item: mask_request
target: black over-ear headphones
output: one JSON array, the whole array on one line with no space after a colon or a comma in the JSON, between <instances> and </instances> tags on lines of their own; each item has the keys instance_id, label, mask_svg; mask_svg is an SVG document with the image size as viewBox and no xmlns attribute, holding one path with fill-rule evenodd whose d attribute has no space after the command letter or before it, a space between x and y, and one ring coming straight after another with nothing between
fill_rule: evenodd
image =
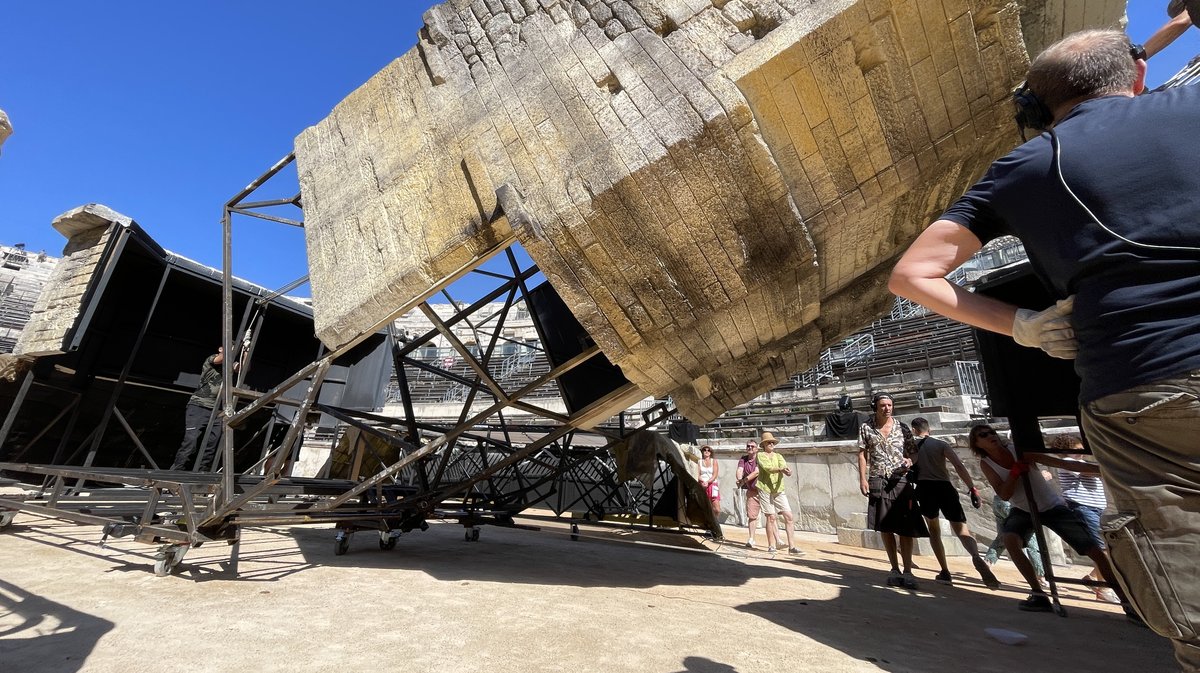
<instances>
[{"instance_id":1,"label":"black over-ear headphones","mask_svg":"<svg viewBox=\"0 0 1200 673\"><path fill-rule=\"evenodd\" d=\"M1023 141L1026 139L1026 129L1032 130L1040 133L1050 127L1053 121L1053 116L1051 110L1028 88L1027 81L1023 81L1012 93L1012 100L1015 110L1014 118Z\"/></svg>"},{"instance_id":2,"label":"black over-ear headphones","mask_svg":"<svg viewBox=\"0 0 1200 673\"><path fill-rule=\"evenodd\" d=\"M1012 100L1015 110L1014 120L1023 139L1026 139L1026 129L1032 130L1040 133L1048 129L1054 121L1052 111L1029 89L1027 81L1023 81L1012 93ZM1144 47L1139 44L1131 44L1130 55L1135 60L1145 60L1147 56Z\"/></svg>"},{"instance_id":3,"label":"black over-ear headphones","mask_svg":"<svg viewBox=\"0 0 1200 673\"><path fill-rule=\"evenodd\" d=\"M877 409L878 402L883 399L894 400L890 394L881 392L876 394L872 397L871 403L871 407L873 411Z\"/></svg>"}]
</instances>

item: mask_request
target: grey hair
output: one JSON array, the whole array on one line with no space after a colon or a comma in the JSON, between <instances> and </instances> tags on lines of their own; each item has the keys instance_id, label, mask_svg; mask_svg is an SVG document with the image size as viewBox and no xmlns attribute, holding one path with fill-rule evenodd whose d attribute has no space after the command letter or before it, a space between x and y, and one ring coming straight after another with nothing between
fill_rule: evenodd
<instances>
[{"instance_id":1,"label":"grey hair","mask_svg":"<svg viewBox=\"0 0 1200 673\"><path fill-rule=\"evenodd\" d=\"M1132 90L1137 77L1137 69L1131 53L1131 41L1125 33L1115 30L1085 30L1070 35L1051 45L1032 62L1027 78L1028 88L1052 111L1070 101L1116 94Z\"/></svg>"}]
</instances>

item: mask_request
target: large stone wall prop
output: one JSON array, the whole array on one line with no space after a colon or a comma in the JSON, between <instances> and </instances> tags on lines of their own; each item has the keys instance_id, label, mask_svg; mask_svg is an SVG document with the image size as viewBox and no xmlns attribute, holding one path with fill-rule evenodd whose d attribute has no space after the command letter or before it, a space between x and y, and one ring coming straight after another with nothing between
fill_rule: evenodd
<instances>
[{"instance_id":1,"label":"large stone wall prop","mask_svg":"<svg viewBox=\"0 0 1200 673\"><path fill-rule=\"evenodd\" d=\"M113 234L115 224L126 226L133 222L130 218L103 205L95 203L77 207L53 219L52 226L67 239L63 254L34 305L30 317L14 349L14 356L33 357L63 353L68 349L67 340L78 323L89 286L95 282L97 268Z\"/></svg>"},{"instance_id":2,"label":"large stone wall prop","mask_svg":"<svg viewBox=\"0 0 1200 673\"><path fill-rule=\"evenodd\" d=\"M647 395L672 396L682 413L702 423L808 369L822 349L886 311L891 301L883 280L896 257L930 220L1016 140L1007 96L1027 68L1029 49L1084 27L1118 25L1125 16L1122 2L958 0L452 0L426 11L418 45L369 80L296 141L318 336L331 348L346 343L440 281L515 239L527 250L607 357Z\"/></svg>"}]
</instances>

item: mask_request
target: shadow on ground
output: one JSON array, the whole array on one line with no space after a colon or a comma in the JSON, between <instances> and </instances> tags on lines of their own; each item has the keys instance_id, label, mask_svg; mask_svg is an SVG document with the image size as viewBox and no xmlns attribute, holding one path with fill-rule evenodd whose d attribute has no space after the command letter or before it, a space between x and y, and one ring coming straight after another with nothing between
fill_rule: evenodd
<instances>
[{"instance_id":1,"label":"shadow on ground","mask_svg":"<svg viewBox=\"0 0 1200 673\"><path fill-rule=\"evenodd\" d=\"M1022 670L1109 671L1118 651L1126 658L1132 647L1141 653L1140 673L1174 671L1174 661L1168 641L1128 622L1122 615L1094 608L1070 607L1066 619L1050 613L1024 613L1015 607L1026 591L1008 584L999 591L986 593L924 580L915 592L885 586L885 572L831 560L814 562L796 572L803 579L840 586L837 598L820 601L803 597L805 582L797 583L797 598L746 603L737 609L772 622L887 671L902 672L961 669L979 673L1009 673ZM1001 628L1025 634L1029 639L1023 646L1004 645L985 634L986 628ZM955 577L960 584L981 585L975 578Z\"/></svg>"},{"instance_id":2,"label":"shadow on ground","mask_svg":"<svg viewBox=\"0 0 1200 673\"><path fill-rule=\"evenodd\" d=\"M402 536L394 550L380 550L375 533L365 532L356 535L347 554L335 557L332 530L294 529L292 533L305 560L315 565L402 569L423 572L441 581L477 581L589 587L645 588L659 586L740 586L754 578L792 577L796 571L781 565L746 564L739 558L712 553L706 549L643 544L619 537L603 540L585 538L565 544L566 533L485 527L478 542L464 542L462 527L438 524L425 531Z\"/></svg>"},{"instance_id":3,"label":"shadow on ground","mask_svg":"<svg viewBox=\"0 0 1200 673\"><path fill-rule=\"evenodd\" d=\"M0 670L29 673L40 671L59 673L72 673L80 670L100 639L115 627L111 622L80 612L30 593L13 584L0 580Z\"/></svg>"}]
</instances>

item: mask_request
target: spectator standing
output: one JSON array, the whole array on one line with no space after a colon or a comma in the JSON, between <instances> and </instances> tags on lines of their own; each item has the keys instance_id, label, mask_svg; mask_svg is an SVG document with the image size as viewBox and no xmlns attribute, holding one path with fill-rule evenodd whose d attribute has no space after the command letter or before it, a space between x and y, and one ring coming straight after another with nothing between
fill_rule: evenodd
<instances>
[{"instance_id":1,"label":"spectator standing","mask_svg":"<svg viewBox=\"0 0 1200 673\"><path fill-rule=\"evenodd\" d=\"M758 497L760 509L765 515L765 523L768 545L767 551L773 553L776 549L778 517L783 516L788 553L801 556L802 551L794 545L794 518L785 493L784 476L791 476L792 472L782 455L775 452L778 441L771 432L764 432L759 442L762 451L757 454L757 462L759 474L757 479Z\"/></svg>"},{"instance_id":2,"label":"spectator standing","mask_svg":"<svg viewBox=\"0 0 1200 673\"><path fill-rule=\"evenodd\" d=\"M712 447L704 444L701 448L701 458L699 464L700 482L705 491L715 515L719 515L720 511L719 472L719 466L714 456Z\"/></svg>"},{"instance_id":3,"label":"spectator standing","mask_svg":"<svg viewBox=\"0 0 1200 673\"><path fill-rule=\"evenodd\" d=\"M755 546L757 522L760 510L758 498L757 480L759 475L757 462L758 444L756 439L747 441L746 447L747 453L740 458L736 472L737 486L735 502L740 504L747 528L748 536L746 546L752 550Z\"/></svg>"}]
</instances>

